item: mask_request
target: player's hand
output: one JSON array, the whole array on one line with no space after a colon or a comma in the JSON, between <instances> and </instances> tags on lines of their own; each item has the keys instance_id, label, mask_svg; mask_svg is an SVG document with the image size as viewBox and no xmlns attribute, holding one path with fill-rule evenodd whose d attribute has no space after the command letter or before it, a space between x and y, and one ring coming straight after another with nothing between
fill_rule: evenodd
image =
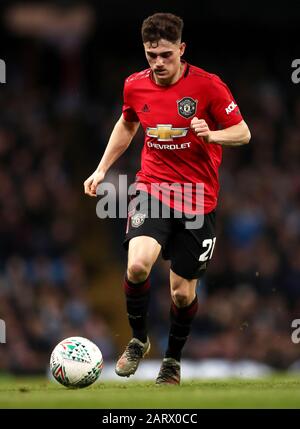
<instances>
[{"instance_id":1,"label":"player's hand","mask_svg":"<svg viewBox=\"0 0 300 429\"><path fill-rule=\"evenodd\" d=\"M194 117L191 122L191 128L195 133L197 136L198 137L202 138L208 143L212 141L212 132L209 128L205 120L203 119L199 119L196 117Z\"/></svg>"},{"instance_id":2,"label":"player's hand","mask_svg":"<svg viewBox=\"0 0 300 429\"><path fill-rule=\"evenodd\" d=\"M98 185L103 181L105 175L106 174L101 171L96 170L90 177L85 180L84 185L84 193L92 197L96 197L97 196L96 191Z\"/></svg>"}]
</instances>

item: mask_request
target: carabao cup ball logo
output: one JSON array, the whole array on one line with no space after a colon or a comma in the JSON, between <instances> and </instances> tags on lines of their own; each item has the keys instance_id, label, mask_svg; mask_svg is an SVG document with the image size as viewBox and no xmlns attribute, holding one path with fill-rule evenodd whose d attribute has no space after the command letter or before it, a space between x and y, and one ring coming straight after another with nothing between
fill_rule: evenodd
<instances>
[{"instance_id":1,"label":"carabao cup ball logo","mask_svg":"<svg viewBox=\"0 0 300 429\"><path fill-rule=\"evenodd\" d=\"M185 97L180 100L177 101L178 111L179 114L185 118L189 118L196 114L197 101L199 100L194 100L193 98L189 97Z\"/></svg>"}]
</instances>

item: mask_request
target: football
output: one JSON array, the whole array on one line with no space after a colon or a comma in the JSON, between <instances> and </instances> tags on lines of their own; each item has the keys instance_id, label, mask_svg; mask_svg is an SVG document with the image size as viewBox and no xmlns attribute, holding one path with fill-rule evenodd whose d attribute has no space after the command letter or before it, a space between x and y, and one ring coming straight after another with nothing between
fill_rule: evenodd
<instances>
[{"instance_id":1,"label":"football","mask_svg":"<svg viewBox=\"0 0 300 429\"><path fill-rule=\"evenodd\" d=\"M82 337L69 337L58 343L52 352L50 359L50 366L51 372L56 380L61 384L69 388L81 388L89 386L99 378L103 367L103 359L101 351L94 343L87 339Z\"/></svg>"}]
</instances>

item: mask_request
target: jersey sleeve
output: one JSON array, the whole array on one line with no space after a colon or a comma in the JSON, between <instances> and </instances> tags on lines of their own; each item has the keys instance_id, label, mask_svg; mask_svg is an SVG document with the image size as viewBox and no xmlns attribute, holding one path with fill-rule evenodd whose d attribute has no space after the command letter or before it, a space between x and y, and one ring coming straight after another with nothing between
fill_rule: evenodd
<instances>
[{"instance_id":1,"label":"jersey sleeve","mask_svg":"<svg viewBox=\"0 0 300 429\"><path fill-rule=\"evenodd\" d=\"M123 98L123 104L122 111L124 119L129 122L139 122L139 119L132 105L130 98L130 91L127 84L127 80L126 80L124 85Z\"/></svg>"},{"instance_id":2,"label":"jersey sleeve","mask_svg":"<svg viewBox=\"0 0 300 429\"><path fill-rule=\"evenodd\" d=\"M213 80L211 87L210 85L209 98L208 102L209 104L209 111L212 118L216 124L218 128L223 129L240 123L243 119L238 106L231 93L227 85L219 79Z\"/></svg>"}]
</instances>

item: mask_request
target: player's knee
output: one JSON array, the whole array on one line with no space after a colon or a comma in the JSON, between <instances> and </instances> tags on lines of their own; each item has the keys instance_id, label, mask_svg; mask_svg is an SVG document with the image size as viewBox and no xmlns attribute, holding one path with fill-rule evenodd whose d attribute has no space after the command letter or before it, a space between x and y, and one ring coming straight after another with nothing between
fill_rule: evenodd
<instances>
[{"instance_id":1,"label":"player's knee","mask_svg":"<svg viewBox=\"0 0 300 429\"><path fill-rule=\"evenodd\" d=\"M128 265L127 274L129 281L130 281L134 283L139 283L145 281L149 275L150 271L150 267L145 263L141 261L137 261L132 264Z\"/></svg>"},{"instance_id":2,"label":"player's knee","mask_svg":"<svg viewBox=\"0 0 300 429\"><path fill-rule=\"evenodd\" d=\"M172 299L176 306L179 307L184 307L190 304L190 295L188 292L188 291L177 289L176 289L172 291Z\"/></svg>"}]
</instances>

